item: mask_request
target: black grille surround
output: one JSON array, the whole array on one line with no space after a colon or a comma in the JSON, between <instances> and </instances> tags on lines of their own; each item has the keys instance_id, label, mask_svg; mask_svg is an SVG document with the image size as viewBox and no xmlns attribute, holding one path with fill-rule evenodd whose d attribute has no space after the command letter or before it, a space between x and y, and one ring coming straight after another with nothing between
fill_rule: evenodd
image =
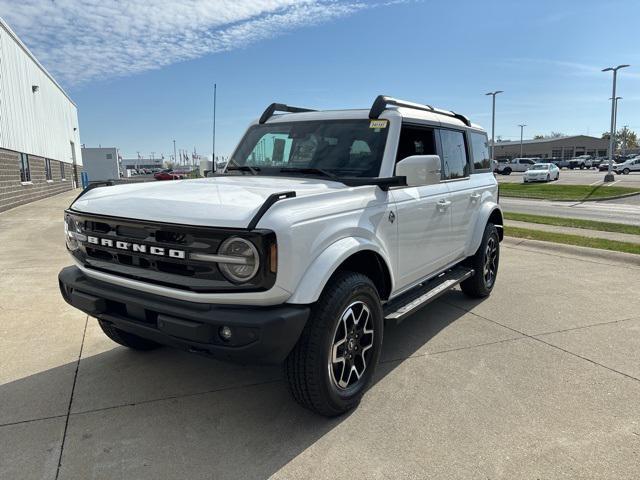
<instances>
[{"instance_id":1,"label":"black grille surround","mask_svg":"<svg viewBox=\"0 0 640 480\"><path fill-rule=\"evenodd\" d=\"M274 284L277 274L271 271L269 251L276 242L276 236L273 231L261 229L252 230L229 228L193 226L116 217L87 214L69 209L64 212L79 225L82 234L118 242L138 243L150 247L157 247L185 252L185 258L175 258L157 255L84 242L79 243L79 248L70 252L85 268L162 286L199 293L252 292L269 290ZM189 257L191 253L216 255L221 242L234 235L250 241L256 246L260 256L259 270L253 278L246 283L236 284L228 280L220 271L217 263L194 260Z\"/></svg>"}]
</instances>

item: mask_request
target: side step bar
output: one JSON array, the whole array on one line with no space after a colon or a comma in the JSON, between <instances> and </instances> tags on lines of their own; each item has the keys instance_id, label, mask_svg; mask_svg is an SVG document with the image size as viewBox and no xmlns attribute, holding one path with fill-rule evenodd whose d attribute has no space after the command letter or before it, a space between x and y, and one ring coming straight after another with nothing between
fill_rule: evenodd
<instances>
[{"instance_id":1,"label":"side step bar","mask_svg":"<svg viewBox=\"0 0 640 480\"><path fill-rule=\"evenodd\" d=\"M385 320L399 322L409 315L423 307L463 281L471 277L475 273L473 269L468 267L458 266L441 274L438 276L414 288L408 292L388 302L384 307L384 312Z\"/></svg>"}]
</instances>

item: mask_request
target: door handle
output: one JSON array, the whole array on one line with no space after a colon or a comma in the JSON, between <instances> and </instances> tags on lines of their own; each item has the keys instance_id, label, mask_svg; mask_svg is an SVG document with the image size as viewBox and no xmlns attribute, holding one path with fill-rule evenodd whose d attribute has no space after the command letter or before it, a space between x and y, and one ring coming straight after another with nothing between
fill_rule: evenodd
<instances>
[{"instance_id":1,"label":"door handle","mask_svg":"<svg viewBox=\"0 0 640 480\"><path fill-rule=\"evenodd\" d=\"M446 211L451 204L451 201L443 199L437 202L437 206L438 210L442 212Z\"/></svg>"},{"instance_id":2,"label":"door handle","mask_svg":"<svg viewBox=\"0 0 640 480\"><path fill-rule=\"evenodd\" d=\"M480 193L472 193L470 197L471 201L475 203L476 202L480 199L481 195Z\"/></svg>"}]
</instances>

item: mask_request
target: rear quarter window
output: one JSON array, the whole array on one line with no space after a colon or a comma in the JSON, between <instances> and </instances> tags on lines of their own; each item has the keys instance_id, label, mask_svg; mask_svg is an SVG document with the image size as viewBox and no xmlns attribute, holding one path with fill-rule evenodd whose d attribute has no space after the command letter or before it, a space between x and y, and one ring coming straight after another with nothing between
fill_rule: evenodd
<instances>
[{"instance_id":1,"label":"rear quarter window","mask_svg":"<svg viewBox=\"0 0 640 480\"><path fill-rule=\"evenodd\" d=\"M491 168L491 163L489 155L488 140L486 134L482 133L471 132L470 135L471 141L473 162L475 171L481 171L485 170L489 171Z\"/></svg>"}]
</instances>

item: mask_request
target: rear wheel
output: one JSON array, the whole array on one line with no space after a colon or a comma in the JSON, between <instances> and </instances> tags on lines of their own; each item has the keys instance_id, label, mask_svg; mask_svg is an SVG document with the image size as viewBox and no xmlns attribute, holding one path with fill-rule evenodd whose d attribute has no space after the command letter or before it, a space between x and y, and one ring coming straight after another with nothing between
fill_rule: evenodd
<instances>
[{"instance_id":1,"label":"rear wheel","mask_svg":"<svg viewBox=\"0 0 640 480\"><path fill-rule=\"evenodd\" d=\"M489 296L494 286L497 275L499 262L499 237L497 229L493 223L487 223L481 244L474 256L467 258L467 265L474 269L474 275L460 284L462 291L467 295L474 298L483 298Z\"/></svg>"},{"instance_id":2,"label":"rear wheel","mask_svg":"<svg viewBox=\"0 0 640 480\"><path fill-rule=\"evenodd\" d=\"M321 415L332 417L346 412L357 406L371 382L381 349L383 330L383 314L378 292L369 278L361 274L352 272L340 272L332 278L316 304L297 344L285 361L284 368L290 391L299 404Z\"/></svg>"},{"instance_id":3,"label":"rear wheel","mask_svg":"<svg viewBox=\"0 0 640 480\"><path fill-rule=\"evenodd\" d=\"M123 346L137 350L147 351L161 347L161 345L157 343L127 332L117 328L112 324L102 320L98 320L99 325L105 334L113 341Z\"/></svg>"},{"instance_id":4,"label":"rear wheel","mask_svg":"<svg viewBox=\"0 0 640 480\"><path fill-rule=\"evenodd\" d=\"M512 172L511 168L508 168L508 167L503 170L504 175L510 175Z\"/></svg>"},{"instance_id":5,"label":"rear wheel","mask_svg":"<svg viewBox=\"0 0 640 480\"><path fill-rule=\"evenodd\" d=\"M630 173L630 169L629 168L625 168L623 171L623 174L628 175Z\"/></svg>"}]
</instances>

